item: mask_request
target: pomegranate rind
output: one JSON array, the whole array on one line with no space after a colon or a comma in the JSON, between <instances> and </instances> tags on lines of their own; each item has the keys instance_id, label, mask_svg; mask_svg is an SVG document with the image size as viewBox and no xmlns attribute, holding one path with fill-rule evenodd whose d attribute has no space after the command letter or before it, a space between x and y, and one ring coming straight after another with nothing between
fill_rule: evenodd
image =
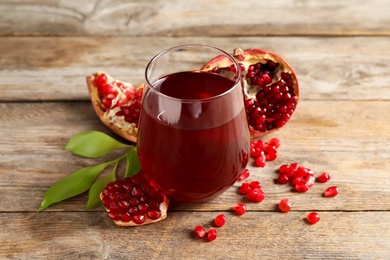
<instances>
[{"instance_id":1,"label":"pomegranate rind","mask_svg":"<svg viewBox=\"0 0 390 260\"><path fill-rule=\"evenodd\" d=\"M259 90L256 86L249 87L246 79L246 75L248 71L249 66L260 62L265 63L267 59L280 64L279 73L287 72L291 75L291 79L293 83L295 98L296 96L296 106L299 102L299 86L297 77L295 72L291 65L279 55L275 53L261 49L255 48L244 50L240 48L235 48L232 55L236 60L237 62L243 65L245 69L242 73L242 86L244 90L245 95L245 99L255 99L256 95ZM200 69L205 71L209 71L216 67L222 68L227 67L233 64L233 63L228 57L220 55L212 59ZM257 130L249 124L250 133L252 138L256 138L264 136L269 134L281 128L281 127L268 130L264 132ZM290 118L288 121L291 120L292 114ZM295 107L294 113L296 109Z\"/></svg>"},{"instance_id":2,"label":"pomegranate rind","mask_svg":"<svg viewBox=\"0 0 390 260\"><path fill-rule=\"evenodd\" d=\"M138 127L133 123L128 123L122 118L111 115L110 116L111 110L103 111L101 107L101 101L99 97L98 90L94 83L95 78L104 73L107 77L107 82L113 82L114 80L111 76L104 72L97 72L93 74L86 77L86 81L90 97L91 102L95 112L103 124L109 128L115 133L127 140L136 143L137 139ZM126 86L130 88L134 88L138 89L143 87L143 84L136 88L133 84L116 80L116 82L121 82Z\"/></svg>"},{"instance_id":3,"label":"pomegranate rind","mask_svg":"<svg viewBox=\"0 0 390 260\"><path fill-rule=\"evenodd\" d=\"M145 221L141 224L134 223L133 221L125 222L121 220L112 220L116 225L121 226L140 226L155 223L160 221L166 219L169 205L169 199L165 194L161 192L164 198L159 207L161 214L161 216L160 217L156 219L152 219L145 215L146 217ZM102 201L104 197L103 193L100 193L100 198ZM107 212L107 213L110 212L110 209L106 207L103 206Z\"/></svg>"}]
</instances>

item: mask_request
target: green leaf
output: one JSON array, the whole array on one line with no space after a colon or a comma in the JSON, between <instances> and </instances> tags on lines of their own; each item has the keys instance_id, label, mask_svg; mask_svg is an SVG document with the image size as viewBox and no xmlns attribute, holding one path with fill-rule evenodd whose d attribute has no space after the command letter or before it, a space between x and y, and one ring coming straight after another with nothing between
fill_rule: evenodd
<instances>
[{"instance_id":1,"label":"green leaf","mask_svg":"<svg viewBox=\"0 0 390 260\"><path fill-rule=\"evenodd\" d=\"M133 147L133 146L121 143L116 140L108 135L98 131L89 131L83 132L77 134L70 139L64 148L78 155L90 158L96 158L101 157L107 154L113 150L118 148Z\"/></svg>"},{"instance_id":2,"label":"green leaf","mask_svg":"<svg viewBox=\"0 0 390 260\"><path fill-rule=\"evenodd\" d=\"M91 186L101 171L102 171L109 165L114 162L109 162L101 164L82 168L66 176L55 183L48 189L44 195L39 211L40 211L55 203L62 201L69 198L80 194L88 190Z\"/></svg>"},{"instance_id":3,"label":"green leaf","mask_svg":"<svg viewBox=\"0 0 390 260\"><path fill-rule=\"evenodd\" d=\"M107 175L95 181L94 183L89 190L88 199L87 206L86 204L86 209L90 209L95 208L101 205L102 203L100 198L100 194L107 185L111 182L115 181L116 179L116 171L118 163L118 161L117 161L112 171Z\"/></svg>"},{"instance_id":4,"label":"green leaf","mask_svg":"<svg viewBox=\"0 0 390 260\"><path fill-rule=\"evenodd\" d=\"M141 168L140 163L138 159L137 152L136 148L135 147L129 151L126 155L127 165L125 175L125 177L130 177L134 175L138 172L139 172Z\"/></svg>"}]
</instances>

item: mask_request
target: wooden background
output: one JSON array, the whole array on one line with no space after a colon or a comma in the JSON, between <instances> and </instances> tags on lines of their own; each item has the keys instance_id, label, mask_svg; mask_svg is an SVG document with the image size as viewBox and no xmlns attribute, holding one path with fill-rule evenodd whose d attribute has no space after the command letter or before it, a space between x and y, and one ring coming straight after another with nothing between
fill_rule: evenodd
<instances>
[{"instance_id":1,"label":"wooden background","mask_svg":"<svg viewBox=\"0 0 390 260\"><path fill-rule=\"evenodd\" d=\"M159 0L103 1L21 1L0 1L0 186L1 190L0 211L0 259L239 259L250 258L258 259L388 259L390 251L390 66L390 0L320 1L309 0L247 1L163 1ZM116 78L138 84L142 82L144 69L149 59L165 48L186 43L210 44L229 51L238 46L245 48L261 48L279 53L295 68L300 82L301 99L295 116L287 126L270 136L278 137L282 142L277 160L261 168L249 167L252 172L251 180L260 180L267 197L261 204L248 204L249 212L238 218L230 209L242 197L236 193L238 183L220 197L208 203L173 205L165 221L143 227L118 229L106 216L103 208L85 211L86 195L81 195L37 213L43 194L49 186L62 177L79 168L97 162L74 156L63 150L66 141L79 131L98 130L111 134L96 117L88 98L85 76L98 70L104 70ZM290 186L275 185L276 170L280 164L298 162L317 172L328 171L334 176L329 184L316 184L305 194L292 192ZM218 229L219 237L211 244L191 237L191 229L199 224L210 228L212 219L222 211L228 218L227 225ZM279 213L275 206L283 196L293 201L292 211L286 214ZM312 227L303 220L309 211L319 211L322 220ZM340 195L334 198L324 198L320 195L329 185L339 185Z\"/></svg>"}]
</instances>

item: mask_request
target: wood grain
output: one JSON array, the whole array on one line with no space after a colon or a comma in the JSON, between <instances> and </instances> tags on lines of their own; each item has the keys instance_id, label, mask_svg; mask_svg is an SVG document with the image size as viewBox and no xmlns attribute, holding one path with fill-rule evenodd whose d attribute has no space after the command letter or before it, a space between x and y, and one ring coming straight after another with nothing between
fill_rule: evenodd
<instances>
[{"instance_id":1,"label":"wood grain","mask_svg":"<svg viewBox=\"0 0 390 260\"><path fill-rule=\"evenodd\" d=\"M225 0L213 1L200 0L180 1L173 1L155 0L151 1L133 0L120 1L116 0L90 1L69 0L65 1L26 0L22 1L0 3L0 35L46 35L50 36L95 35L116 36L120 35L137 36L215 36L304 35L390 35L389 0L372 0L369 4L363 0L356 0L348 2L333 0L324 2L312 0L278 0L273 2L252 0L246 1L229 1Z\"/></svg>"},{"instance_id":2,"label":"wood grain","mask_svg":"<svg viewBox=\"0 0 390 260\"><path fill-rule=\"evenodd\" d=\"M243 49L256 47L272 51L280 54L289 62L296 71L300 83L301 99L308 100L390 100L390 66L390 37L358 37L354 38L344 37L327 38L305 37L224 37L218 38L196 37L182 37L178 38L162 37L144 37L138 38L128 37L101 38L75 37L2 37L0 41L0 48L2 52L0 59L0 101L32 101L85 100L89 99L85 81L86 76L96 71L103 70L118 79L138 84L143 82L144 69L151 58L160 51L172 46L188 43L199 43L213 45L229 51L240 45Z\"/></svg>"},{"instance_id":3,"label":"wood grain","mask_svg":"<svg viewBox=\"0 0 390 260\"><path fill-rule=\"evenodd\" d=\"M155 224L142 227L129 228L117 227L102 213L82 212L72 212L10 213L0 215L0 225L8 227L0 233L1 245L0 258L35 259L51 259L55 258L76 259L208 259L242 259L243 254L255 259L386 259L390 248L388 236L390 232L390 212L320 212L321 221L314 225L308 225L304 219L308 211L297 212L282 213L274 212L250 212L242 216L236 216L230 212L225 213L227 218L227 225L217 229L218 238L211 243L193 238L191 231L197 225L202 225L207 229L212 226L211 221L219 212L171 212L166 220Z\"/></svg>"},{"instance_id":4,"label":"wood grain","mask_svg":"<svg viewBox=\"0 0 390 260\"><path fill-rule=\"evenodd\" d=\"M388 199L390 195L389 175L390 161L390 125L382 122L390 122L390 101L307 101L303 100L299 105L297 112L287 126L273 135L283 141L277 160L267 164L265 168L250 167L253 180L260 180L268 197L263 203L250 205L249 209L258 210L275 211L275 206L282 197L290 197L294 202L294 207L298 210L384 210L390 210ZM0 211L34 211L38 208L45 190L55 181L79 168L105 161L119 156L123 150L98 160L84 159L73 155L62 149L69 138L80 131L97 130L112 134L97 118L89 102L52 102L48 103L0 103L0 108L3 112L0 116L1 128L0 137L2 141L0 163L3 177L0 186L7 191L3 196L4 199L0 207ZM292 192L292 186L275 184L276 170L281 164L298 162L312 169L317 175L324 170L334 175L330 184L317 184L307 193L303 194ZM192 205L184 204L175 205L173 209L187 211L229 210L237 202L244 198L237 194L238 183L219 198L209 203ZM83 211L86 201L86 194L49 208L48 211ZM338 184L341 195L333 199L323 198L322 194L326 187Z\"/></svg>"},{"instance_id":5,"label":"wood grain","mask_svg":"<svg viewBox=\"0 0 390 260\"><path fill-rule=\"evenodd\" d=\"M390 250L390 184L389 180L390 154L390 0L317 1L313 0L238 1L216 0L163 1L119 0L68 1L21 0L0 2L0 188L2 192L0 203L0 259L310 259L388 259ZM237 193L239 182L218 198L210 202L199 204L172 203L167 220L151 225L134 228L118 228L108 219L103 207L85 211L87 195L83 194L52 206L42 212L37 211L44 193L51 184L77 169L115 158L125 151L120 150L100 159L92 160L73 155L62 149L71 136L82 131L99 130L118 138L98 120L90 104L84 76L101 69L118 79L138 84L142 83L145 65L158 52L172 46L187 43L209 44L231 52L235 47L260 48L278 53L288 61L296 71L300 82L301 99L293 119L281 130L265 138L278 137L282 142L277 159L260 169L250 165L251 180L259 180L267 197L262 203L250 203ZM295 193L291 186L275 184L276 170L283 163L298 162L312 169L316 175L323 171L331 172L332 180L327 184L317 183L306 193ZM194 239L190 231L198 224L210 228L214 217L223 212L228 218L226 226L217 229L219 237L212 243ZM286 214L279 212L276 206L283 196L292 200L292 211ZM319 211L322 220L315 225L308 225L304 219L309 211ZM240 217L233 214L232 206L239 201L247 203L248 212ZM333 199L321 196L327 186L338 185L341 193Z\"/></svg>"}]
</instances>

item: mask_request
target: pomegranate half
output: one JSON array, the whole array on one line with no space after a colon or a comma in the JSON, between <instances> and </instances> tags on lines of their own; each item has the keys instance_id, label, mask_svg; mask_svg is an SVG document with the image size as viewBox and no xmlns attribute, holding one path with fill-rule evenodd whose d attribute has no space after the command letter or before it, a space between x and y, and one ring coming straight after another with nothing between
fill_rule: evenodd
<instances>
[{"instance_id":1,"label":"pomegranate half","mask_svg":"<svg viewBox=\"0 0 390 260\"><path fill-rule=\"evenodd\" d=\"M107 212L108 217L116 224L119 226L136 226L148 224L160 221L166 218L169 201L168 197L149 182L142 174L138 173L137 175L127 178L121 180L117 180L107 185L103 190L100 195L103 205Z\"/></svg>"},{"instance_id":2,"label":"pomegranate half","mask_svg":"<svg viewBox=\"0 0 390 260\"><path fill-rule=\"evenodd\" d=\"M86 79L91 101L95 112L103 123L117 134L126 139L132 142L136 142L137 140L138 125L141 107L142 91L143 90L142 85L136 88L133 84L115 80L106 73L102 72L97 72L86 77Z\"/></svg>"},{"instance_id":3,"label":"pomegranate half","mask_svg":"<svg viewBox=\"0 0 390 260\"><path fill-rule=\"evenodd\" d=\"M245 96L245 106L252 137L259 137L270 133L282 127L289 121L297 106L299 99L299 90L297 77L293 69L283 58L276 54L271 52L259 49L248 49L244 51L240 48L236 48L233 53L233 57L239 62L242 73L242 83ZM226 56L217 56L204 65L202 70L223 74L232 73L236 68Z\"/></svg>"}]
</instances>

